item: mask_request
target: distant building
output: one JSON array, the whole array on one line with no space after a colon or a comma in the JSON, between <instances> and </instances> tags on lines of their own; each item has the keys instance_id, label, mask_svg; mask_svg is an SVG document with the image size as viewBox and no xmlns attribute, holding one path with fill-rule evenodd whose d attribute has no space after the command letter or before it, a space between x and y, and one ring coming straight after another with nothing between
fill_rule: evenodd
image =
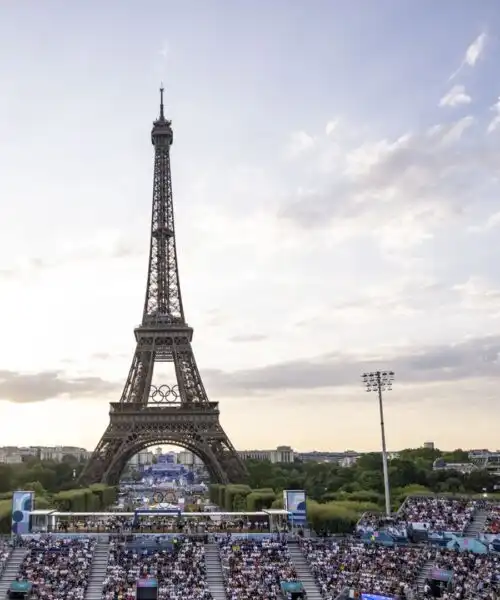
<instances>
[{"instance_id":1,"label":"distant building","mask_svg":"<svg viewBox=\"0 0 500 600\"><path fill-rule=\"evenodd\" d=\"M134 468L137 468L141 466L149 466L153 464L154 460L153 461L154 454L153 452L146 450L140 452L135 455L129 460L128 465Z\"/></svg>"},{"instance_id":2,"label":"distant building","mask_svg":"<svg viewBox=\"0 0 500 600\"><path fill-rule=\"evenodd\" d=\"M467 474L479 469L473 463L447 463L441 458L434 460L433 467L433 471L453 471L458 472L463 474Z\"/></svg>"},{"instance_id":3,"label":"distant building","mask_svg":"<svg viewBox=\"0 0 500 600\"><path fill-rule=\"evenodd\" d=\"M204 466L203 461L196 455L189 451L185 450L177 453L177 462L182 465L186 466L190 466L199 467Z\"/></svg>"},{"instance_id":4,"label":"distant building","mask_svg":"<svg viewBox=\"0 0 500 600\"><path fill-rule=\"evenodd\" d=\"M469 451L468 456L469 460L480 469L484 469L495 475L500 476L500 451L490 451L486 449L482 449L478 450L473 450Z\"/></svg>"},{"instance_id":5,"label":"distant building","mask_svg":"<svg viewBox=\"0 0 500 600\"><path fill-rule=\"evenodd\" d=\"M338 464L342 467L347 468L354 466L358 460L360 456L359 454L353 454L355 453L348 454L346 453L341 459Z\"/></svg>"},{"instance_id":6,"label":"distant building","mask_svg":"<svg viewBox=\"0 0 500 600\"><path fill-rule=\"evenodd\" d=\"M90 453L86 449L75 447L71 447L60 446L56 447L40 447L38 457L42 460L61 462L65 456L71 456L78 460L86 460L90 457Z\"/></svg>"},{"instance_id":7,"label":"distant building","mask_svg":"<svg viewBox=\"0 0 500 600\"><path fill-rule=\"evenodd\" d=\"M23 456L18 452L7 453L4 449L0 449L0 463L7 464L18 464L23 462Z\"/></svg>"},{"instance_id":8,"label":"distant building","mask_svg":"<svg viewBox=\"0 0 500 600\"><path fill-rule=\"evenodd\" d=\"M274 464L279 463L293 463L295 458L295 452L290 446L279 446L274 450L247 450L238 452L239 456L244 460L249 459L264 461L269 461Z\"/></svg>"},{"instance_id":9,"label":"distant building","mask_svg":"<svg viewBox=\"0 0 500 600\"><path fill-rule=\"evenodd\" d=\"M65 456L72 456L79 460L87 460L91 453L85 449L76 447L66 446L47 447L43 446L19 447L13 447L9 446L0 448L0 463L9 464L17 464L31 458L36 458L43 461L61 462Z\"/></svg>"},{"instance_id":10,"label":"distant building","mask_svg":"<svg viewBox=\"0 0 500 600\"><path fill-rule=\"evenodd\" d=\"M424 449L433 450L435 449L435 445L434 442L424 442L423 447Z\"/></svg>"},{"instance_id":11,"label":"distant building","mask_svg":"<svg viewBox=\"0 0 500 600\"><path fill-rule=\"evenodd\" d=\"M344 466L352 466L358 460L361 455L359 452L351 450L347 450L343 452L338 452L316 451L300 453L296 454L297 458L303 462L335 463Z\"/></svg>"}]
</instances>

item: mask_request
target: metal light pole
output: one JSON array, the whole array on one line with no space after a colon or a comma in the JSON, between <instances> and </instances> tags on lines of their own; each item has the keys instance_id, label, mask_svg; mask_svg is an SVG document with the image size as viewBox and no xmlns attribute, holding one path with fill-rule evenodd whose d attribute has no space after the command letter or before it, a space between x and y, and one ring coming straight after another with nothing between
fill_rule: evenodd
<instances>
[{"instance_id":1,"label":"metal light pole","mask_svg":"<svg viewBox=\"0 0 500 600\"><path fill-rule=\"evenodd\" d=\"M388 464L385 432L382 391L391 391L395 373L391 371L374 371L376 372L363 373L362 378L367 392L373 391L378 392L381 430L383 472L385 496L385 503L386 515L389 519L391 515L391 508L390 489L388 471Z\"/></svg>"}]
</instances>

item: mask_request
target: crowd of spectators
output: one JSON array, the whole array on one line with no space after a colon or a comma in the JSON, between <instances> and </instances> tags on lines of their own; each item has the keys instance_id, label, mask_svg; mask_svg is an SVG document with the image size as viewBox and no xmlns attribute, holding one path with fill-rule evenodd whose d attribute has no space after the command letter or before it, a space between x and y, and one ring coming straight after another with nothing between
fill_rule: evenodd
<instances>
[{"instance_id":1,"label":"crowd of spectators","mask_svg":"<svg viewBox=\"0 0 500 600\"><path fill-rule=\"evenodd\" d=\"M445 600L497 600L500 596L500 555L495 553L487 554L475 554L471 552L457 552L446 550L428 549L426 553L428 559L433 561L435 567L453 572L452 588L443 590L441 598ZM429 586L425 586L426 597L430 596Z\"/></svg>"},{"instance_id":2,"label":"crowd of spectators","mask_svg":"<svg viewBox=\"0 0 500 600\"><path fill-rule=\"evenodd\" d=\"M178 540L169 547L145 548L131 548L125 542L111 541L109 561L103 587L103 600L135 600L135 586L137 579L146 578L155 578L158 582L158 599L163 600L182 600L186 598L193 600L212 600L206 580L206 570L204 556L204 547L202 543L188 540Z\"/></svg>"},{"instance_id":3,"label":"crowd of spectators","mask_svg":"<svg viewBox=\"0 0 500 600\"><path fill-rule=\"evenodd\" d=\"M368 512L365 512L357 524L359 530L366 531L375 531L381 528L383 521L380 514Z\"/></svg>"},{"instance_id":4,"label":"crowd of spectators","mask_svg":"<svg viewBox=\"0 0 500 600\"><path fill-rule=\"evenodd\" d=\"M398 516L399 520L403 522L424 524L431 531L438 531L463 532L474 518L474 514L477 508L477 502L466 499L458 499L431 497L408 497Z\"/></svg>"},{"instance_id":5,"label":"crowd of spectators","mask_svg":"<svg viewBox=\"0 0 500 600\"><path fill-rule=\"evenodd\" d=\"M219 549L226 591L228 600L252 600L256 598L264 598L268 600L277 600L282 598L280 583L299 579L291 560L287 543L273 538L261 541L251 540L225 541L219 542Z\"/></svg>"},{"instance_id":6,"label":"crowd of spectators","mask_svg":"<svg viewBox=\"0 0 500 600\"><path fill-rule=\"evenodd\" d=\"M500 534L500 504L490 504L486 506L487 514L486 520L484 526L483 532L487 534Z\"/></svg>"},{"instance_id":7,"label":"crowd of spectators","mask_svg":"<svg viewBox=\"0 0 500 600\"><path fill-rule=\"evenodd\" d=\"M0 542L0 576L3 571L11 553L12 549L12 545L10 540L1 539Z\"/></svg>"},{"instance_id":8,"label":"crowd of spectators","mask_svg":"<svg viewBox=\"0 0 500 600\"><path fill-rule=\"evenodd\" d=\"M20 567L18 575L18 580L26 580L32 583L32 598L43 600L83 600L87 586L96 541L86 538L68 539L45 537L44 538L31 540L27 543L27 553Z\"/></svg>"},{"instance_id":9,"label":"crowd of spectators","mask_svg":"<svg viewBox=\"0 0 500 600\"><path fill-rule=\"evenodd\" d=\"M408 598L427 559L419 547L396 546L390 547L373 544L365 544L349 539L337 541L329 539L317 542L306 539L301 541L301 547L325 600L334 600L344 588L354 589L358 594L369 593L391 596L403 599Z\"/></svg>"},{"instance_id":10,"label":"crowd of spectators","mask_svg":"<svg viewBox=\"0 0 500 600\"><path fill-rule=\"evenodd\" d=\"M217 518L212 516L200 517L179 518L175 515L170 516L152 515L142 515L136 520L132 517L110 515L103 517L90 517L71 520L67 519L58 521L57 528L59 532L83 533L87 532L92 533L102 532L113 533L181 533L189 534L200 533L211 533L215 534L227 532L236 533L242 532L247 533L251 532L258 533L269 531L269 519L261 519L235 518L231 519Z\"/></svg>"}]
</instances>

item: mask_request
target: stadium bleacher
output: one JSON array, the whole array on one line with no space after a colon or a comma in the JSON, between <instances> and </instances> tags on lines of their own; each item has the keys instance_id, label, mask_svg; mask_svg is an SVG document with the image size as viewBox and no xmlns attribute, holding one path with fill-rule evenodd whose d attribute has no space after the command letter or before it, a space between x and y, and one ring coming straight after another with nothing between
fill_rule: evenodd
<instances>
[{"instance_id":1,"label":"stadium bleacher","mask_svg":"<svg viewBox=\"0 0 500 600\"><path fill-rule=\"evenodd\" d=\"M401 522L424 525L431 531L463 532L471 522L478 505L477 501L466 499L459 499L432 497L421 497L417 496L407 498L398 516Z\"/></svg>"},{"instance_id":2,"label":"stadium bleacher","mask_svg":"<svg viewBox=\"0 0 500 600\"><path fill-rule=\"evenodd\" d=\"M12 551L12 544L10 539L2 539L0 542L0 574L2 573Z\"/></svg>"},{"instance_id":3,"label":"stadium bleacher","mask_svg":"<svg viewBox=\"0 0 500 600\"><path fill-rule=\"evenodd\" d=\"M436 567L453 572L453 584L454 590L452 595L443 596L455 600L495 600L500 597L500 557L497 553L491 554L477 554L470 552L463 552L459 553L440 549L434 549L432 559Z\"/></svg>"},{"instance_id":4,"label":"stadium bleacher","mask_svg":"<svg viewBox=\"0 0 500 600\"><path fill-rule=\"evenodd\" d=\"M280 582L297 581L297 574L291 560L286 542L274 539L262 540L264 541L248 540L225 541L218 543L226 589L227 597L233 600L250 600L256 598L264 598L268 600L277 600L282 597Z\"/></svg>"},{"instance_id":5,"label":"stadium bleacher","mask_svg":"<svg viewBox=\"0 0 500 600\"><path fill-rule=\"evenodd\" d=\"M316 542L309 540L302 540L301 547L324 597L335 598L346 587L360 593L372 593L384 595L399 595L405 591L407 596L409 592L415 585L422 568L427 559L426 554L419 547L397 546L389 547L373 544L364 544L356 540L345 539L341 541L329 540Z\"/></svg>"},{"instance_id":6,"label":"stadium bleacher","mask_svg":"<svg viewBox=\"0 0 500 600\"><path fill-rule=\"evenodd\" d=\"M186 540L178 540L170 548L152 547L143 549L130 547L124 542L112 542L109 557L109 562L103 588L103 600L113 600L118 597L129 598L135 598L135 584L137 579L151 577L158 580L158 597L162 600L189 598L195 600L211 600L211 595L207 586L204 558L204 548L202 542Z\"/></svg>"},{"instance_id":7,"label":"stadium bleacher","mask_svg":"<svg viewBox=\"0 0 500 600\"><path fill-rule=\"evenodd\" d=\"M158 580L158 599L163 600L212 600L205 564L205 544L209 543L212 557L218 553L227 600L251 600L257 597L266 600L282 600L283 594L282 583L300 580L290 552L290 543L281 535L245 535L256 527L252 520L231 518L230 514L216 521L200 518L187 519L180 535L174 532L179 521L163 515L149 515L140 534L132 534L132 522L128 518L102 515L83 519L71 525L71 529L80 533L72 537L56 528L61 533L25 541L27 552L17 574L33 583L33 597L37 600L84 600L97 539L89 531L105 532L105 546L110 548L108 565L104 560L96 591L105 600L133 600L137 579L151 577ZM487 516L484 533L500 534L500 503L433 497L408 498L396 520L388 521L376 514L365 514L359 525L370 531L357 537L305 539L293 536L293 544L298 543L307 564L325 600L333 600L346 588L357 594L376 594L400 599L431 597L431 583L421 590L423 573L449 572L453 587L440 596L446 600L498 600L500 596L500 556L488 544L492 536L475 538L479 554L469 551L472 546L458 548L458 541L466 538L445 535L441 532L465 531L477 511ZM404 537L393 544L399 525L402 532L409 523L424 524L429 532L438 532L438 539L429 537L433 543L414 544ZM3 540L0 544L0 570L10 554L11 543ZM166 529L164 534L150 534Z\"/></svg>"},{"instance_id":8,"label":"stadium bleacher","mask_svg":"<svg viewBox=\"0 0 500 600\"><path fill-rule=\"evenodd\" d=\"M59 600L83 600L88 581L93 553L96 545L96 540L83 537L77 539L51 538L34 539L28 542L27 549L27 554L20 566L18 578L30 581L33 585L31 597L41 600L53 598Z\"/></svg>"},{"instance_id":9,"label":"stadium bleacher","mask_svg":"<svg viewBox=\"0 0 500 600\"><path fill-rule=\"evenodd\" d=\"M486 507L487 513L486 520L484 526L483 532L487 534L500 534L500 504L490 503Z\"/></svg>"}]
</instances>

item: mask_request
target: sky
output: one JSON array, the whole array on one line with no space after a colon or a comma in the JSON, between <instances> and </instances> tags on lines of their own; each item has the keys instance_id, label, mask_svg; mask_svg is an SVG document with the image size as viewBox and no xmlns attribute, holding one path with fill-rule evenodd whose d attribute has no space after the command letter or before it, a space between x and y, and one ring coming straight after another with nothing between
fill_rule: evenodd
<instances>
[{"instance_id":1,"label":"sky","mask_svg":"<svg viewBox=\"0 0 500 600\"><path fill-rule=\"evenodd\" d=\"M381 446L377 397L362 389L362 372L390 368L396 373L393 390L384 395L388 448L417 447L430 440L442 448L496 448L500 357L500 80L498 72L500 17L497 0L346 0L305 2L298 0L89 1L82 3L17 1L0 3L0 445L77 445L92 449L108 424L108 403L120 397L134 351L133 328L140 323L145 292L152 188L153 152L149 130L159 111L159 85L165 83L166 114L173 122L172 168L179 266L185 313L195 332L193 347L210 398L220 403L222 424L237 449L272 448L285 443L299 450L376 450Z\"/></svg>"}]
</instances>

